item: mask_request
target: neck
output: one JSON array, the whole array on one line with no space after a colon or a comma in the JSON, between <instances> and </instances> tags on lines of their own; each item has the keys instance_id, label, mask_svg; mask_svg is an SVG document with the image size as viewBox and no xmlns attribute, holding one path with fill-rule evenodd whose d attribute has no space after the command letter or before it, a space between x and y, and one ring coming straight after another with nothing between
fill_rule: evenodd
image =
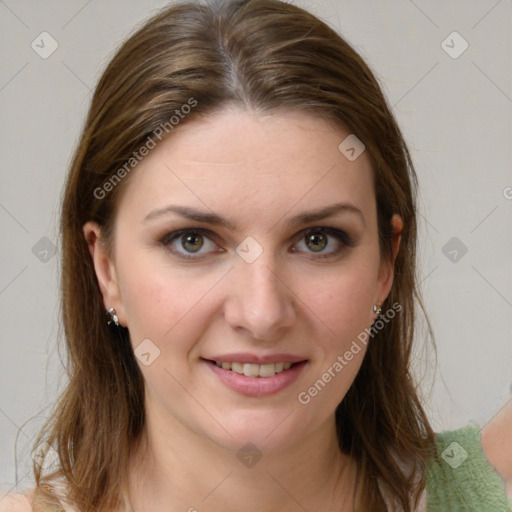
<instances>
[{"instance_id":1,"label":"neck","mask_svg":"<svg viewBox=\"0 0 512 512\"><path fill-rule=\"evenodd\" d=\"M353 491L355 487L356 466L354 461L340 452L337 440L334 416L308 437L281 450L266 451L263 447L260 460L247 449L238 452L221 447L205 437L192 432L180 424L174 425L154 420L148 415L144 432L134 452L128 471L128 480L130 499L133 511L154 510L201 512L205 510L213 512L240 511L255 512L263 510L270 512L317 510L341 512L353 510Z\"/></svg>"}]
</instances>

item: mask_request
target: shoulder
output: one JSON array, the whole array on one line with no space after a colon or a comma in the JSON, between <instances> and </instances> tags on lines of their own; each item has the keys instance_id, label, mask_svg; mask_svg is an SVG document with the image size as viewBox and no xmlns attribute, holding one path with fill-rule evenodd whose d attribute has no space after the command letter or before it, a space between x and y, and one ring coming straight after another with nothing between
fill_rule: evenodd
<instances>
[{"instance_id":1,"label":"shoulder","mask_svg":"<svg viewBox=\"0 0 512 512\"><path fill-rule=\"evenodd\" d=\"M15 494L8 494L0 499L0 512L32 512L32 501L30 495L26 494L19 493Z\"/></svg>"},{"instance_id":2,"label":"shoulder","mask_svg":"<svg viewBox=\"0 0 512 512\"><path fill-rule=\"evenodd\" d=\"M500 475L506 484L507 488L508 496L512 498L512 400L510 400L486 426L482 429L481 436L482 447L487 459L494 468Z\"/></svg>"},{"instance_id":3,"label":"shoulder","mask_svg":"<svg viewBox=\"0 0 512 512\"><path fill-rule=\"evenodd\" d=\"M430 460L426 473L426 482L428 510L434 512L450 510L463 510L468 503L473 504L475 510L511 511L509 502L506 493L506 479L502 473L495 468L483 449L481 428L474 423L456 430L446 431L436 434L436 440L437 455Z\"/></svg>"}]
</instances>

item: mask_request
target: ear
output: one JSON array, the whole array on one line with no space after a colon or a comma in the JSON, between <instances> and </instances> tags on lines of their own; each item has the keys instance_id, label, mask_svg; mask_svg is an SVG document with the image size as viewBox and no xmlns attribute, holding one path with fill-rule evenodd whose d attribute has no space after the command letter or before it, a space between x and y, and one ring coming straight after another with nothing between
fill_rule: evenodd
<instances>
[{"instance_id":1,"label":"ear","mask_svg":"<svg viewBox=\"0 0 512 512\"><path fill-rule=\"evenodd\" d=\"M382 303L390 293L394 277L394 267L400 244L403 227L403 221L399 214L394 214L391 220L392 228L392 239L391 243L392 249L391 259L386 259L381 262L378 278L377 299L376 303Z\"/></svg>"},{"instance_id":2,"label":"ear","mask_svg":"<svg viewBox=\"0 0 512 512\"><path fill-rule=\"evenodd\" d=\"M120 324L126 327L126 318L119 286L115 264L113 260L106 250L104 242L101 235L101 228L97 223L90 221L83 225L83 231L93 263L100 290L103 297L103 301L105 309L115 308Z\"/></svg>"}]
</instances>

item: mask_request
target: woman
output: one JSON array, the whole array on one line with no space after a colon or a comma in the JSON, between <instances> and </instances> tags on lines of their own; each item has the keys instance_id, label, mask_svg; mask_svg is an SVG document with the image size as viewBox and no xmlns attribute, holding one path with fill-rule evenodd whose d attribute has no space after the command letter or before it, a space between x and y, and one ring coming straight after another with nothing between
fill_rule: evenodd
<instances>
[{"instance_id":1,"label":"woman","mask_svg":"<svg viewBox=\"0 0 512 512\"><path fill-rule=\"evenodd\" d=\"M418 398L409 366L415 319L416 178L406 146L372 72L349 45L322 22L301 9L275 0L248 0L209 5L189 3L169 7L149 21L118 50L98 84L68 178L62 210L63 315L70 360L70 382L38 442L59 454L55 465L35 464L36 488L28 501L14 498L8 510L150 511L303 510L341 511L428 510L463 510L468 502L476 509L509 510L503 480L510 479L510 465L496 433L481 439L490 460L482 453L478 433L471 429L435 436ZM488 488L459 483L476 468ZM505 437L505 420L493 428Z\"/></svg>"}]
</instances>

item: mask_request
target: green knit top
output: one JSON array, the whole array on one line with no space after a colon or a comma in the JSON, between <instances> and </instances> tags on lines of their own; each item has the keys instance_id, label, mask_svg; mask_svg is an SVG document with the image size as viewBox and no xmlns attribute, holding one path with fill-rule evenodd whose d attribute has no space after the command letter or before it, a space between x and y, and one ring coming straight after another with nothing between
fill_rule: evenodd
<instances>
[{"instance_id":1,"label":"green knit top","mask_svg":"<svg viewBox=\"0 0 512 512\"><path fill-rule=\"evenodd\" d=\"M507 498L504 481L487 459L481 445L480 428L475 424L471 424L458 430L446 431L436 434L436 443L438 450L438 457L431 461L426 473L427 481L427 504L428 512L512 512L512 499Z\"/></svg>"},{"instance_id":2,"label":"green knit top","mask_svg":"<svg viewBox=\"0 0 512 512\"><path fill-rule=\"evenodd\" d=\"M426 472L426 499L428 512L512 512L512 499L507 498L505 487L503 480L487 459L481 445L480 428L475 423L457 430L436 433L436 443L438 450L438 456L430 462ZM9 512L15 504L5 499L0 499L0 511ZM21 495L17 495L19 500Z\"/></svg>"}]
</instances>

